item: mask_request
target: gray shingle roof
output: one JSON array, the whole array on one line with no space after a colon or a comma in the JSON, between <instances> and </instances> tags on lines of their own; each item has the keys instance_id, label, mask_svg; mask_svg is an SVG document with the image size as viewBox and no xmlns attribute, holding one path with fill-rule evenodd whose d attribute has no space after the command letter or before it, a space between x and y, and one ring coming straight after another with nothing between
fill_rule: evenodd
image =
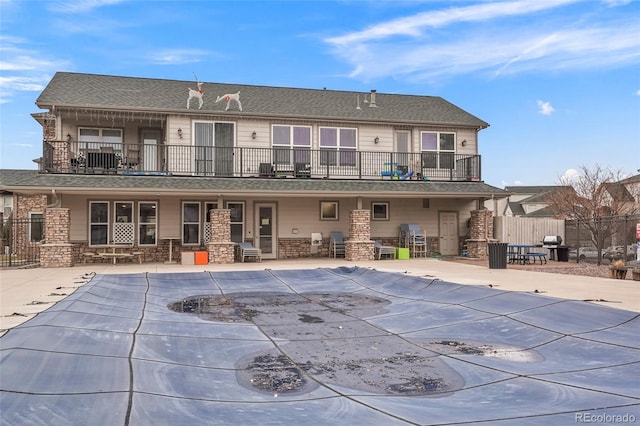
<instances>
[{"instance_id":1,"label":"gray shingle roof","mask_svg":"<svg viewBox=\"0 0 640 426\"><path fill-rule=\"evenodd\" d=\"M204 103L201 110L197 109L197 101L192 101L190 110L186 109L189 88L197 89L195 81L183 81L74 73L57 72L35 103L42 108L80 108L118 110L193 113L200 112L252 117L281 117L318 120L365 121L430 125L471 127L477 129L488 127L488 123L463 110L440 97L376 93L377 108L373 108L364 103L365 93L357 92L213 83L204 82ZM239 112L233 101L229 110L225 112L226 102L214 103L217 96L239 92L244 112ZM356 109L359 94L361 109Z\"/></svg>"},{"instance_id":2,"label":"gray shingle roof","mask_svg":"<svg viewBox=\"0 0 640 426\"><path fill-rule=\"evenodd\" d=\"M90 191L94 193L126 192L130 193L169 192L179 192L184 194L207 193L245 195L257 193L261 194L284 195L301 197L308 196L312 197L325 194L357 196L358 195L425 197L432 196L442 196L466 198L475 197L506 196L505 191L482 182L458 182L369 180L298 179L236 178L145 176L99 175L52 174L42 173L34 170L18 170L2 169L0 173L0 190L16 192L25 191L48 191L53 188L60 192Z\"/></svg>"}]
</instances>

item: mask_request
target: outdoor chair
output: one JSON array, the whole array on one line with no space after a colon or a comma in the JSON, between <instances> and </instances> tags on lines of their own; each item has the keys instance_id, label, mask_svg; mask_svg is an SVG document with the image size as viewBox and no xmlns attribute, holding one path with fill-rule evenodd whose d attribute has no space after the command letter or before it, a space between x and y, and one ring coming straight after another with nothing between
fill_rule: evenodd
<instances>
[{"instance_id":1,"label":"outdoor chair","mask_svg":"<svg viewBox=\"0 0 640 426\"><path fill-rule=\"evenodd\" d=\"M255 248L251 243L247 242L242 242L244 243L239 243L239 256L242 263L246 262L244 258L251 257L255 258L256 262L261 262L262 253L261 249Z\"/></svg>"},{"instance_id":2,"label":"outdoor chair","mask_svg":"<svg viewBox=\"0 0 640 426\"><path fill-rule=\"evenodd\" d=\"M426 256L427 248L427 239L424 231L420 228L418 224L408 224L408 228L409 246L412 257L422 257Z\"/></svg>"},{"instance_id":3,"label":"outdoor chair","mask_svg":"<svg viewBox=\"0 0 640 426\"><path fill-rule=\"evenodd\" d=\"M376 260L380 260L384 257L391 259L396 259L396 247L383 245L377 241L374 241L374 251Z\"/></svg>"},{"instance_id":4,"label":"outdoor chair","mask_svg":"<svg viewBox=\"0 0 640 426\"><path fill-rule=\"evenodd\" d=\"M334 258L341 257L345 257L345 245L343 236L340 231L333 231L330 233L329 254Z\"/></svg>"},{"instance_id":5,"label":"outdoor chair","mask_svg":"<svg viewBox=\"0 0 640 426\"><path fill-rule=\"evenodd\" d=\"M311 174L310 165L306 163L295 163L294 166L294 177L299 178L310 178Z\"/></svg>"},{"instance_id":6,"label":"outdoor chair","mask_svg":"<svg viewBox=\"0 0 640 426\"><path fill-rule=\"evenodd\" d=\"M259 166L259 176L262 177L268 177L270 178L275 176L273 165L270 163L260 163Z\"/></svg>"},{"instance_id":7,"label":"outdoor chair","mask_svg":"<svg viewBox=\"0 0 640 426\"><path fill-rule=\"evenodd\" d=\"M122 165L128 169L132 169L137 168L140 162L140 152L139 150L130 148L127 151L126 157Z\"/></svg>"}]
</instances>

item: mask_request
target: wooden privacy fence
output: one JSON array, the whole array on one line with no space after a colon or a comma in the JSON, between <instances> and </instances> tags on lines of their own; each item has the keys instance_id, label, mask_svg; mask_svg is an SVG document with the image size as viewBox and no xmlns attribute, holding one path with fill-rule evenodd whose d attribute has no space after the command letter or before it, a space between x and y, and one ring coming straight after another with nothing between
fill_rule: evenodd
<instances>
[{"instance_id":1,"label":"wooden privacy fence","mask_svg":"<svg viewBox=\"0 0 640 426\"><path fill-rule=\"evenodd\" d=\"M562 237L564 243L566 241L565 234L565 224L564 220L548 218L537 218L515 217L500 216L494 218L494 238L501 242L513 244L541 244L542 240L545 235L558 235Z\"/></svg>"}]
</instances>

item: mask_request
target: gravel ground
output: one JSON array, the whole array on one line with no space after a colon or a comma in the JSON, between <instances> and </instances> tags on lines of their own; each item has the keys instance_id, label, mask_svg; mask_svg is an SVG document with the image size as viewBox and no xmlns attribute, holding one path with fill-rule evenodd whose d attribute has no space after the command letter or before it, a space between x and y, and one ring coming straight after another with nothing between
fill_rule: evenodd
<instances>
[{"instance_id":1,"label":"gravel ground","mask_svg":"<svg viewBox=\"0 0 640 426\"><path fill-rule=\"evenodd\" d=\"M583 262L579 263L571 262L559 262L551 261L542 265L538 264L532 265L508 264L507 269L518 269L532 271L574 275L607 278L612 278L612 274L609 265L598 265L594 263ZM475 259L458 257L458 258L445 259L447 260L487 267L489 266L488 259ZM632 273L630 269L626 276L626 280L632 280Z\"/></svg>"}]
</instances>

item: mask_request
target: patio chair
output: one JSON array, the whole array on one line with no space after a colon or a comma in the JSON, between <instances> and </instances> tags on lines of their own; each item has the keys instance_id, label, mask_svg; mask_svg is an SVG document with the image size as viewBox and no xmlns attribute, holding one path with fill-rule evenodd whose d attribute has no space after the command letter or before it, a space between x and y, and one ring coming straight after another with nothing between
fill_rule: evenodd
<instances>
[{"instance_id":1,"label":"patio chair","mask_svg":"<svg viewBox=\"0 0 640 426\"><path fill-rule=\"evenodd\" d=\"M374 251L376 260L380 260L384 257L391 259L396 259L396 247L383 245L377 241L374 241Z\"/></svg>"},{"instance_id":2,"label":"patio chair","mask_svg":"<svg viewBox=\"0 0 640 426\"><path fill-rule=\"evenodd\" d=\"M294 166L294 177L299 178L310 178L311 174L311 169L309 164L305 163L295 163Z\"/></svg>"},{"instance_id":3,"label":"patio chair","mask_svg":"<svg viewBox=\"0 0 640 426\"><path fill-rule=\"evenodd\" d=\"M270 178L275 176L275 174L273 166L271 163L260 163L259 166L259 176L262 177L266 177Z\"/></svg>"},{"instance_id":4,"label":"patio chair","mask_svg":"<svg viewBox=\"0 0 640 426\"><path fill-rule=\"evenodd\" d=\"M130 170L131 169L137 168L140 162L140 153L139 149L129 148L126 155L125 159L123 163L123 166Z\"/></svg>"},{"instance_id":5,"label":"patio chair","mask_svg":"<svg viewBox=\"0 0 640 426\"><path fill-rule=\"evenodd\" d=\"M239 243L239 254L241 262L244 263L246 257L254 257L257 262L261 262L262 253L261 249L255 248L251 243L247 242L242 242L244 243Z\"/></svg>"},{"instance_id":6,"label":"patio chair","mask_svg":"<svg viewBox=\"0 0 640 426\"><path fill-rule=\"evenodd\" d=\"M420 228L418 224L408 224L408 228L409 246L411 253L411 257L425 257L427 252L426 248L427 244L427 239L424 231Z\"/></svg>"},{"instance_id":7,"label":"patio chair","mask_svg":"<svg viewBox=\"0 0 640 426\"><path fill-rule=\"evenodd\" d=\"M345 245L343 236L340 231L332 231L330 234L329 255L336 259L338 256L343 257L345 256Z\"/></svg>"}]
</instances>

